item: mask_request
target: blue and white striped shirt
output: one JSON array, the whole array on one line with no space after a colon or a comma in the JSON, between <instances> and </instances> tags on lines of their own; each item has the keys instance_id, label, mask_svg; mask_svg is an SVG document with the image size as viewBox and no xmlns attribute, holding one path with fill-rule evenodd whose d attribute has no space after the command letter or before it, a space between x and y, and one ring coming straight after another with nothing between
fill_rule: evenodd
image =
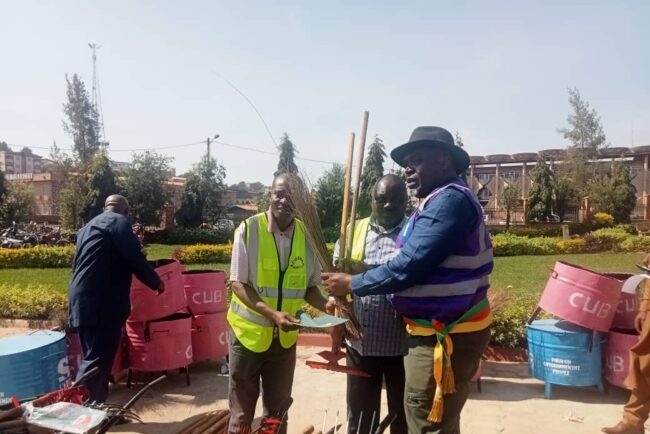
<instances>
[{"instance_id":1,"label":"blue and white striped shirt","mask_svg":"<svg viewBox=\"0 0 650 434\"><path fill-rule=\"evenodd\" d=\"M385 295L373 295L364 297L353 296L353 305L356 316L363 327L363 339L355 341L347 340L347 344L363 356L398 356L406 354L406 334L405 325L401 316L393 308ZM405 218L397 227L387 230L377 225L371 218L368 230L363 261L368 268L374 268L387 262L400 252L395 245L396 240L406 220ZM338 261L339 253L339 243L337 242L334 253L334 261Z\"/></svg>"}]
</instances>

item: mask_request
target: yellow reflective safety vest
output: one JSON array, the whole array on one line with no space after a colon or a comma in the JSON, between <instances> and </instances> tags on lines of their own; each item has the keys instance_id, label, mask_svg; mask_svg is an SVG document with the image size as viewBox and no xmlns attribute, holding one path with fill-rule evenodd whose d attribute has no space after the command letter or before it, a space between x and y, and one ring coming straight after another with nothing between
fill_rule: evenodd
<instances>
[{"instance_id":1,"label":"yellow reflective safety vest","mask_svg":"<svg viewBox=\"0 0 650 434\"><path fill-rule=\"evenodd\" d=\"M368 232L369 227L370 217L355 221L355 226L354 233L352 239L352 246L350 256L351 259L358 261L363 261L364 256L365 252L366 240Z\"/></svg>"},{"instance_id":2,"label":"yellow reflective safety vest","mask_svg":"<svg viewBox=\"0 0 650 434\"><path fill-rule=\"evenodd\" d=\"M260 213L244 221L248 256L248 284L257 291L262 301L275 309L295 316L303 304L307 287L307 249L304 226L300 220L295 219L291 248L286 269L280 269L279 254L273 233L268 231L268 221L266 213ZM255 352L264 352L271 346L275 329L279 335L280 344L285 348L291 348L297 341L298 331L285 332L278 329L275 323L248 307L233 293L227 319L237 338L248 350Z\"/></svg>"}]
</instances>

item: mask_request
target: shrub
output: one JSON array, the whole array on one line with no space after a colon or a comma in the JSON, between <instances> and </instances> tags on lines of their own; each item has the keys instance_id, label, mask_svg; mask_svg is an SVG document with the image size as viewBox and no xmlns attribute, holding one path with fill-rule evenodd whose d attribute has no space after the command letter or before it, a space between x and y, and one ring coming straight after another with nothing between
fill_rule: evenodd
<instances>
[{"instance_id":1,"label":"shrub","mask_svg":"<svg viewBox=\"0 0 650 434\"><path fill-rule=\"evenodd\" d=\"M0 268L6 269L11 268L60 268L71 267L73 261L75 250L75 246L69 245L67 246L39 246L30 248L10 249L0 249Z\"/></svg>"},{"instance_id":2,"label":"shrub","mask_svg":"<svg viewBox=\"0 0 650 434\"><path fill-rule=\"evenodd\" d=\"M54 291L51 287L43 286L29 286L0 284L0 317L16 319L50 319L51 317L59 315L61 311L67 311L67 295Z\"/></svg>"},{"instance_id":3,"label":"shrub","mask_svg":"<svg viewBox=\"0 0 650 434\"><path fill-rule=\"evenodd\" d=\"M614 222L614 217L607 213L602 212L598 212L594 214L592 219L594 226L599 227L606 227L613 226Z\"/></svg>"},{"instance_id":4,"label":"shrub","mask_svg":"<svg viewBox=\"0 0 650 434\"><path fill-rule=\"evenodd\" d=\"M559 253L571 254L576 253L582 253L587 251L587 244L584 238L577 238L575 239L565 240L561 240L557 241L556 245Z\"/></svg>"},{"instance_id":5,"label":"shrub","mask_svg":"<svg viewBox=\"0 0 650 434\"><path fill-rule=\"evenodd\" d=\"M641 252L646 253L650 252L650 236L632 236L620 243L619 247L622 251L629 252Z\"/></svg>"},{"instance_id":6,"label":"shrub","mask_svg":"<svg viewBox=\"0 0 650 434\"><path fill-rule=\"evenodd\" d=\"M491 344L498 345L510 348L525 347L526 343L526 323L533 312L537 304L537 298L528 296L519 296L513 299L504 307L493 312L493 316Z\"/></svg>"},{"instance_id":7,"label":"shrub","mask_svg":"<svg viewBox=\"0 0 650 434\"><path fill-rule=\"evenodd\" d=\"M185 264L189 264L222 263L230 262L231 258L232 245L230 244L211 245L205 244L198 244L181 248L175 250L172 256L174 258Z\"/></svg>"},{"instance_id":8,"label":"shrub","mask_svg":"<svg viewBox=\"0 0 650 434\"><path fill-rule=\"evenodd\" d=\"M558 252L557 239L544 237L530 238L505 233L492 236L492 242L495 256L539 255L544 255L553 254Z\"/></svg>"},{"instance_id":9,"label":"shrub","mask_svg":"<svg viewBox=\"0 0 650 434\"><path fill-rule=\"evenodd\" d=\"M167 244L224 244L232 241L233 239L234 231L210 229L190 228L176 228L169 232L164 242Z\"/></svg>"},{"instance_id":10,"label":"shrub","mask_svg":"<svg viewBox=\"0 0 650 434\"><path fill-rule=\"evenodd\" d=\"M590 233L585 236L585 240L587 244L588 251L592 252L613 251L620 251L621 249L618 245L630 237L632 236L622 228L601 228Z\"/></svg>"}]
</instances>

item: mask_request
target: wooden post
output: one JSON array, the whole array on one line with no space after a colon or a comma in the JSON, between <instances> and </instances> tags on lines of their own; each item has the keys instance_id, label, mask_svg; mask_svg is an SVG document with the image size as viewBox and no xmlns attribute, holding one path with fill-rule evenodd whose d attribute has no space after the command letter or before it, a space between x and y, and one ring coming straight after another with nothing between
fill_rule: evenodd
<instances>
[{"instance_id":1,"label":"wooden post","mask_svg":"<svg viewBox=\"0 0 650 434\"><path fill-rule=\"evenodd\" d=\"M343 207L341 219L341 223L339 245L339 263L343 265L342 271L346 271L347 257L347 237L348 215L349 198L351 179L351 174L354 148L355 134L351 133L349 138L348 153L346 165L343 199Z\"/></svg>"},{"instance_id":2,"label":"wooden post","mask_svg":"<svg viewBox=\"0 0 650 434\"><path fill-rule=\"evenodd\" d=\"M363 164L366 137L368 124L369 115L369 111L364 111L360 140L360 147L357 162L355 185L350 218L351 219L350 226L350 232L348 235L349 239L353 238L356 220L356 213L357 209ZM350 241L347 245L348 249L350 249L352 244Z\"/></svg>"}]
</instances>

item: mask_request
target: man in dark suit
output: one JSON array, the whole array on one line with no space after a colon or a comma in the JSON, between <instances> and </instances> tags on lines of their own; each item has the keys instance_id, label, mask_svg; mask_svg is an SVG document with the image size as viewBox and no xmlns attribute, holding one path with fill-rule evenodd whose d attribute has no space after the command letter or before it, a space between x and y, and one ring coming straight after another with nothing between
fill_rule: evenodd
<instances>
[{"instance_id":1,"label":"man in dark suit","mask_svg":"<svg viewBox=\"0 0 650 434\"><path fill-rule=\"evenodd\" d=\"M112 195L106 198L104 212L94 218L78 232L76 246L76 252L73 264L73 275L68 289L70 325L78 330L84 357L77 374L78 378L91 369L98 367L100 372L85 383L90 391L90 399L103 403L108 395L108 385L111 368L120 340L122 327L130 313L130 289L132 274L160 295L164 290L164 285L141 251L141 247L127 218L129 205L125 197L118 195Z\"/></svg>"}]
</instances>

